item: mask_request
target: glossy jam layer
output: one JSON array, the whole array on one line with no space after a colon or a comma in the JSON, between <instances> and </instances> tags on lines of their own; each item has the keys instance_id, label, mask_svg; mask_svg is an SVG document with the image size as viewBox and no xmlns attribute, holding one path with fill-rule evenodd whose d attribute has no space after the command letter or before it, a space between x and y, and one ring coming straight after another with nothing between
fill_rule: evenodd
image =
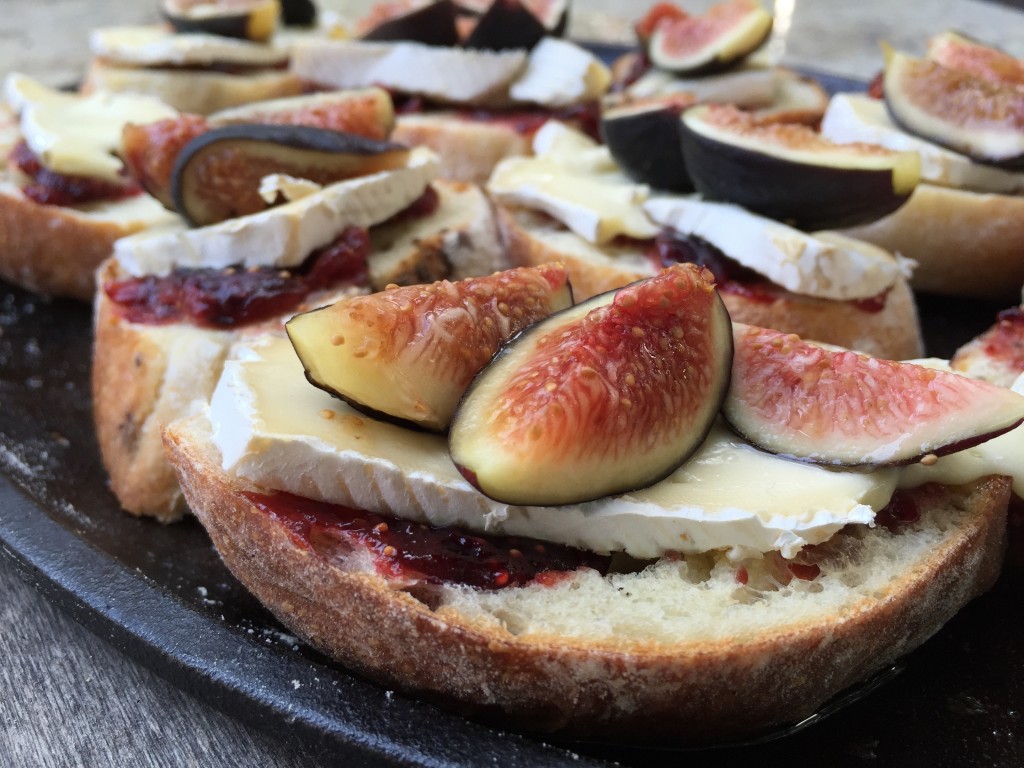
<instances>
[{"instance_id":1,"label":"glossy jam layer","mask_svg":"<svg viewBox=\"0 0 1024 768\"><path fill-rule=\"evenodd\" d=\"M439 584L448 583L493 590L538 581L549 585L555 575L587 567L606 572L609 559L586 551L526 538L470 533L455 527L433 527L392 517L316 501L286 493L266 494L244 493L245 498L258 509L283 524L295 542L327 558L364 550L372 556L378 573L386 577Z\"/></svg>"},{"instance_id":2,"label":"glossy jam layer","mask_svg":"<svg viewBox=\"0 0 1024 768\"><path fill-rule=\"evenodd\" d=\"M44 167L38 158L23 140L12 149L9 160L20 172L32 180L21 189L25 196L37 203L45 205L69 206L94 202L113 201L130 197L140 194L142 190L136 183L127 180L123 185L88 177L61 174Z\"/></svg>"},{"instance_id":3,"label":"glossy jam layer","mask_svg":"<svg viewBox=\"0 0 1024 768\"><path fill-rule=\"evenodd\" d=\"M112 282L104 286L107 297L116 304L122 317L131 322L155 325L182 322L210 328L234 328L262 321L294 309L314 291L349 285L366 285L368 280L367 259L369 252L369 236L364 228L348 227L335 241L311 254L299 268L292 270L274 268L242 269L179 269L165 276L148 276Z\"/></svg>"}]
</instances>

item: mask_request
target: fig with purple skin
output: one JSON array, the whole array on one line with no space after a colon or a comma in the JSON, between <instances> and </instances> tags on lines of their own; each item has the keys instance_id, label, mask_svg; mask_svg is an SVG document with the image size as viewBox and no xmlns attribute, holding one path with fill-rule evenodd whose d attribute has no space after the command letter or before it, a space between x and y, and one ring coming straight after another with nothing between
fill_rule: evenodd
<instances>
[{"instance_id":1,"label":"fig with purple skin","mask_svg":"<svg viewBox=\"0 0 1024 768\"><path fill-rule=\"evenodd\" d=\"M543 25L524 4L521 0L494 0L490 7L484 12L462 44L465 48L499 51L503 50L522 49L531 50L548 33Z\"/></svg>"},{"instance_id":2,"label":"fig with purple skin","mask_svg":"<svg viewBox=\"0 0 1024 768\"><path fill-rule=\"evenodd\" d=\"M1024 396L988 383L920 365L882 360L847 351L831 351L778 331L738 324L734 325L735 349L731 384L722 409L724 417L737 432L754 445L770 452L827 465L858 466L900 465L969 448L1016 427L1024 420Z\"/></svg>"},{"instance_id":3,"label":"fig with purple skin","mask_svg":"<svg viewBox=\"0 0 1024 768\"><path fill-rule=\"evenodd\" d=\"M373 416L432 431L445 431L462 394L478 371L484 367L505 340L532 323L573 304L567 271L560 265L552 264L538 267L516 269L452 283L444 280L430 285L392 287L380 293L354 297L291 318L285 329L306 371L308 381Z\"/></svg>"},{"instance_id":4,"label":"fig with purple skin","mask_svg":"<svg viewBox=\"0 0 1024 768\"><path fill-rule=\"evenodd\" d=\"M512 339L474 380L460 404L449 433L449 452L460 473L487 496L505 503L544 506L577 503L649 486L673 472L700 446L714 422L728 384L733 349L730 319L708 271L689 264L672 266L651 278L598 296L537 323Z\"/></svg>"},{"instance_id":5,"label":"fig with purple skin","mask_svg":"<svg viewBox=\"0 0 1024 768\"><path fill-rule=\"evenodd\" d=\"M698 16L663 14L656 20L647 42L647 54L654 67L681 75L702 74L720 70L743 58L761 46L769 38L774 17L763 8L758 0L727 0L710 8L705 14Z\"/></svg>"},{"instance_id":6,"label":"fig with purple skin","mask_svg":"<svg viewBox=\"0 0 1024 768\"><path fill-rule=\"evenodd\" d=\"M201 33L249 40L255 42L265 42L270 39L276 30L281 12L281 7L278 0L235 0L235 2L218 4L202 0L161 0L160 5L161 14L177 33Z\"/></svg>"},{"instance_id":7,"label":"fig with purple skin","mask_svg":"<svg viewBox=\"0 0 1024 768\"><path fill-rule=\"evenodd\" d=\"M687 171L682 149L680 117L684 109L693 103L693 95L683 93L641 100L606 109L601 115L600 128L601 136L615 160L632 179L659 189L682 193L694 191L694 187Z\"/></svg>"},{"instance_id":8,"label":"fig with purple skin","mask_svg":"<svg viewBox=\"0 0 1024 768\"><path fill-rule=\"evenodd\" d=\"M685 110L682 119L682 150L688 172L698 192L710 199L735 203L751 211L810 231L858 224L876 219L903 205L916 186L920 176L920 156L915 152L898 152L875 145L860 143L839 144L829 141L807 125L764 120L728 105L704 105Z\"/></svg>"},{"instance_id":9,"label":"fig with purple skin","mask_svg":"<svg viewBox=\"0 0 1024 768\"><path fill-rule=\"evenodd\" d=\"M379 42L394 41L411 41L434 46L452 46L458 42L455 4L450 0L439 0L423 5L412 3L383 3L374 9L368 17L362 20L359 26L363 30L361 36L363 40Z\"/></svg>"},{"instance_id":10,"label":"fig with purple skin","mask_svg":"<svg viewBox=\"0 0 1024 768\"><path fill-rule=\"evenodd\" d=\"M962 71L993 83L997 83L1024 86L1024 60L1017 59L1001 50L953 31L947 31L929 40L927 58L949 69Z\"/></svg>"},{"instance_id":11,"label":"fig with purple skin","mask_svg":"<svg viewBox=\"0 0 1024 768\"><path fill-rule=\"evenodd\" d=\"M917 59L887 49L883 81L886 106L892 119L906 131L969 157L978 162L1014 170L1024 168L1024 89L1015 83L996 82L959 70L951 69L925 59Z\"/></svg>"}]
</instances>

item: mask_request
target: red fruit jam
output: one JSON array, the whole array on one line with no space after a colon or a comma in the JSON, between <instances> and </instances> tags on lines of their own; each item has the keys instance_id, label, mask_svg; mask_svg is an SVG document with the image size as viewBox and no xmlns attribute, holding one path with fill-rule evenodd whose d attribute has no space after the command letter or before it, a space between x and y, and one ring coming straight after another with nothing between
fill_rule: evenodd
<instances>
[{"instance_id":1,"label":"red fruit jam","mask_svg":"<svg viewBox=\"0 0 1024 768\"><path fill-rule=\"evenodd\" d=\"M606 573L610 559L586 551L527 538L470 533L455 527L433 527L392 517L313 500L286 493L271 494L243 493L244 497L258 509L284 525L296 543L329 558L332 553L364 549L373 557L378 573L386 577L423 581L434 584L451 583L492 590L512 586L521 586L535 580L548 584L557 582L556 574L588 567Z\"/></svg>"},{"instance_id":2,"label":"red fruit jam","mask_svg":"<svg viewBox=\"0 0 1024 768\"><path fill-rule=\"evenodd\" d=\"M143 190L137 184L126 179L125 183L120 184L90 177L60 174L44 167L38 158L23 140L12 149L9 159L19 171L33 180L22 188L23 194L34 202L45 205L68 206L93 202L118 200L138 195Z\"/></svg>"},{"instance_id":3,"label":"red fruit jam","mask_svg":"<svg viewBox=\"0 0 1024 768\"><path fill-rule=\"evenodd\" d=\"M894 532L902 526L911 524L920 519L920 513L912 491L898 491L893 494L888 505L877 513L875 519L876 523Z\"/></svg>"},{"instance_id":4,"label":"red fruit jam","mask_svg":"<svg viewBox=\"0 0 1024 768\"><path fill-rule=\"evenodd\" d=\"M1024 371L1024 307L1016 307L999 312L996 325L984 335L984 349L987 356L1006 362L1007 366L1015 370Z\"/></svg>"},{"instance_id":5,"label":"red fruit jam","mask_svg":"<svg viewBox=\"0 0 1024 768\"><path fill-rule=\"evenodd\" d=\"M753 300L772 303L775 299L771 292L772 284L760 274L742 265L702 238L680 232L667 226L656 237L648 252L648 256L659 269L677 263L692 263L706 268L713 274L717 289L722 292L743 295Z\"/></svg>"},{"instance_id":6,"label":"red fruit jam","mask_svg":"<svg viewBox=\"0 0 1024 768\"><path fill-rule=\"evenodd\" d=\"M179 269L165 276L149 276L118 281L104 285L105 294L117 305L122 317L132 322L150 324L185 322L212 328L232 328L262 321L295 308L312 292L334 286L366 284L368 275L369 236L364 228L348 227L334 242L310 255L300 267L292 271L271 267L252 269Z\"/></svg>"}]
</instances>

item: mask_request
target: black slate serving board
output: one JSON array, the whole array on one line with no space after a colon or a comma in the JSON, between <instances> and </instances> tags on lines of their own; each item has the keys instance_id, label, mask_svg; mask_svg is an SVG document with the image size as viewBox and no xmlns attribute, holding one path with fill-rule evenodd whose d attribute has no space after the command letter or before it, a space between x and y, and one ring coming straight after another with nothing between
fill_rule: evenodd
<instances>
[{"instance_id":1,"label":"black slate serving board","mask_svg":"<svg viewBox=\"0 0 1024 768\"><path fill-rule=\"evenodd\" d=\"M835 766L891 766L980 765L1012 768L1024 764L1024 646L1014 621L1024 596L1024 526L1014 529L1018 544L996 588L966 608L930 642L862 690L826 709L816 723L757 744L685 752L589 743L561 743L484 726L361 680L294 639L228 573L195 520L169 527L123 514L107 488L92 429L89 378L91 315L86 305L40 299L0 282L0 550L15 561L27 580L92 630L180 687L316 756L350 766L402 764L420 766L584 766L740 765L791 766L809 760ZM1000 307L984 302L922 296L919 302L930 354L945 356L991 323Z\"/></svg>"}]
</instances>

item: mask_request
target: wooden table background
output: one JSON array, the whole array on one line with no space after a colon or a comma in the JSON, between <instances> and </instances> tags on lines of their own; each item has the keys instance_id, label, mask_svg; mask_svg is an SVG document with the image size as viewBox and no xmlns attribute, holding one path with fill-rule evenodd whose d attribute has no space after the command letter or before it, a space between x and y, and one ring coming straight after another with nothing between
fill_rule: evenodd
<instances>
[{"instance_id":1,"label":"wooden table background","mask_svg":"<svg viewBox=\"0 0 1024 768\"><path fill-rule=\"evenodd\" d=\"M0 768L28 766L249 766L320 768L333 761L286 751L275 739L243 725L182 692L130 660L41 599L8 558L0 557L0 760ZM777 0L775 51L789 65L814 67L831 73L866 78L880 67L879 39L909 50L921 50L927 36L952 26L1024 57L1024 16L1010 7L1020 2L996 4L964 0L927 0L916 2L821 0ZM87 33L93 26L154 20L156 3L131 0L0 0L0 74L20 70L55 85L77 81L88 58ZM631 42L630 22L653 3L576 0L570 31L576 38ZM369 2L323 2L320 7L358 14ZM699 9L711 4L706 0L684 3L686 8Z\"/></svg>"}]
</instances>

